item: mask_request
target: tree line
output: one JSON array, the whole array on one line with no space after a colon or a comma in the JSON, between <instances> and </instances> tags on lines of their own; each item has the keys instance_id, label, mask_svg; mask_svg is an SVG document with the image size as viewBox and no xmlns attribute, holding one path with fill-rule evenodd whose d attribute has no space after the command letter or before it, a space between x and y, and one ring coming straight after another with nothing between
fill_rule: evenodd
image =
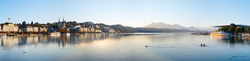
<instances>
[{"instance_id":1,"label":"tree line","mask_svg":"<svg viewBox=\"0 0 250 61\"><path fill-rule=\"evenodd\" d=\"M239 27L236 27L232 25L231 26L227 27L229 26L222 27L218 29L218 31L222 31L230 33L247 33L245 32L250 33L250 27L247 27L246 30L243 26Z\"/></svg>"}]
</instances>

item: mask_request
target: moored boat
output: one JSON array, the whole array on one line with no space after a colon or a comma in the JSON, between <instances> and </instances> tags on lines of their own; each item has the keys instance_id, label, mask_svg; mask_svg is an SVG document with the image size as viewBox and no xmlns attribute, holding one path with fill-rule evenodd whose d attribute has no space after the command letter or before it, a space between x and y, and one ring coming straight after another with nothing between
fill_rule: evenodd
<instances>
[{"instance_id":1,"label":"moored boat","mask_svg":"<svg viewBox=\"0 0 250 61\"><path fill-rule=\"evenodd\" d=\"M59 32L52 32L51 31L50 36L60 36L62 34Z\"/></svg>"},{"instance_id":2,"label":"moored boat","mask_svg":"<svg viewBox=\"0 0 250 61\"><path fill-rule=\"evenodd\" d=\"M71 33L62 33L62 35L67 36L71 35L69 34Z\"/></svg>"}]
</instances>

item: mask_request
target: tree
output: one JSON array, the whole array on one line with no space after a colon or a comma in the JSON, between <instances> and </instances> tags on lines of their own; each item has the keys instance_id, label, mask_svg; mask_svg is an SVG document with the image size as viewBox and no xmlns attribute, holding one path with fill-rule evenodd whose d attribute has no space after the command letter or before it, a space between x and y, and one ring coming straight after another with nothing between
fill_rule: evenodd
<instances>
[{"instance_id":1,"label":"tree","mask_svg":"<svg viewBox=\"0 0 250 61\"><path fill-rule=\"evenodd\" d=\"M48 23L47 21L47 25L50 25L49 21Z\"/></svg>"},{"instance_id":2,"label":"tree","mask_svg":"<svg viewBox=\"0 0 250 61\"><path fill-rule=\"evenodd\" d=\"M246 30L245 29L242 25L240 28L240 33L242 33Z\"/></svg>"},{"instance_id":3,"label":"tree","mask_svg":"<svg viewBox=\"0 0 250 61\"><path fill-rule=\"evenodd\" d=\"M228 27L222 27L217 30L220 31L228 32Z\"/></svg>"},{"instance_id":4,"label":"tree","mask_svg":"<svg viewBox=\"0 0 250 61\"><path fill-rule=\"evenodd\" d=\"M225 31L223 32L228 32L229 28L230 27L225 27Z\"/></svg>"},{"instance_id":5,"label":"tree","mask_svg":"<svg viewBox=\"0 0 250 61\"><path fill-rule=\"evenodd\" d=\"M37 21L34 26L39 27L40 25Z\"/></svg>"},{"instance_id":6,"label":"tree","mask_svg":"<svg viewBox=\"0 0 250 61\"><path fill-rule=\"evenodd\" d=\"M22 25L26 25L26 21L24 21L23 20Z\"/></svg>"},{"instance_id":7,"label":"tree","mask_svg":"<svg viewBox=\"0 0 250 61\"><path fill-rule=\"evenodd\" d=\"M21 26L21 24L19 23L15 24L18 26Z\"/></svg>"},{"instance_id":8,"label":"tree","mask_svg":"<svg viewBox=\"0 0 250 61\"><path fill-rule=\"evenodd\" d=\"M250 27L247 27L246 30L246 32L250 33Z\"/></svg>"},{"instance_id":9,"label":"tree","mask_svg":"<svg viewBox=\"0 0 250 61\"><path fill-rule=\"evenodd\" d=\"M61 28L57 30L60 32L66 32L66 29Z\"/></svg>"},{"instance_id":10,"label":"tree","mask_svg":"<svg viewBox=\"0 0 250 61\"><path fill-rule=\"evenodd\" d=\"M85 24L85 27L89 27L90 25L89 24Z\"/></svg>"},{"instance_id":11,"label":"tree","mask_svg":"<svg viewBox=\"0 0 250 61\"><path fill-rule=\"evenodd\" d=\"M33 21L29 24L32 26L33 26Z\"/></svg>"},{"instance_id":12,"label":"tree","mask_svg":"<svg viewBox=\"0 0 250 61\"><path fill-rule=\"evenodd\" d=\"M219 31L224 31L224 29L226 28L222 27L217 30Z\"/></svg>"},{"instance_id":13,"label":"tree","mask_svg":"<svg viewBox=\"0 0 250 61\"><path fill-rule=\"evenodd\" d=\"M235 31L235 26L231 25L228 30L229 33L234 33Z\"/></svg>"},{"instance_id":14,"label":"tree","mask_svg":"<svg viewBox=\"0 0 250 61\"><path fill-rule=\"evenodd\" d=\"M238 33L242 30L240 28L236 28L235 31L235 33Z\"/></svg>"}]
</instances>

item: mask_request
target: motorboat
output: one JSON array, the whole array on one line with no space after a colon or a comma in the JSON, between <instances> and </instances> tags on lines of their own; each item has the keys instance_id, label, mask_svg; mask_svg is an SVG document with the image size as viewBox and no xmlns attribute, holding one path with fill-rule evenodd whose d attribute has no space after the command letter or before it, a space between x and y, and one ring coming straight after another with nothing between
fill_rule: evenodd
<instances>
[{"instance_id":1,"label":"motorboat","mask_svg":"<svg viewBox=\"0 0 250 61\"><path fill-rule=\"evenodd\" d=\"M66 36L70 36L70 33L62 33L62 35Z\"/></svg>"},{"instance_id":2,"label":"motorboat","mask_svg":"<svg viewBox=\"0 0 250 61\"><path fill-rule=\"evenodd\" d=\"M50 36L60 36L62 34L59 32L52 32L51 31Z\"/></svg>"}]
</instances>

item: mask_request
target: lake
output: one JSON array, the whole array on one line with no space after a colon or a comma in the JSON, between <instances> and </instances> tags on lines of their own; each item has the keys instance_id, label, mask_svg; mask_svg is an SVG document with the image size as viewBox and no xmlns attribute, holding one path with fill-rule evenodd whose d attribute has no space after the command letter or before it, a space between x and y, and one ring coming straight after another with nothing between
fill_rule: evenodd
<instances>
[{"instance_id":1,"label":"lake","mask_svg":"<svg viewBox=\"0 0 250 61\"><path fill-rule=\"evenodd\" d=\"M94 34L96 33L87 33L85 34L81 34L66 36L50 36L46 35L34 36L19 36L1 37L0 48L0 61L70 61L68 60L75 61L250 61L250 41L242 39L238 37L226 37L203 35L192 35L189 33L128 33L108 34L100 33ZM208 46L200 46L201 43ZM27 52L28 53L23 53L23 50ZM149 47L145 47L146 44Z\"/></svg>"}]
</instances>

